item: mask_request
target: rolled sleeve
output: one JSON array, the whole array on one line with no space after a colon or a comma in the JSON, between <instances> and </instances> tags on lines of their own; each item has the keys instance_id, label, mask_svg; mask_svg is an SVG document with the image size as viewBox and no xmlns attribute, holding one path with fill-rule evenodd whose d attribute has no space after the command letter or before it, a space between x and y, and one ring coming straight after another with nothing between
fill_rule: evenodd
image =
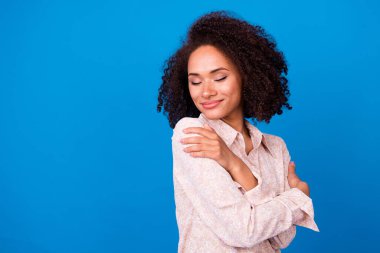
<instances>
[{"instance_id":1,"label":"rolled sleeve","mask_svg":"<svg viewBox=\"0 0 380 253\"><path fill-rule=\"evenodd\" d=\"M313 230L317 232L320 232L318 227L314 220L314 210L313 206L312 199L310 198L299 189L297 188L291 188L291 189L280 194L276 199L282 203L286 206L292 211L293 215L293 224L305 227Z\"/></svg>"}]
</instances>

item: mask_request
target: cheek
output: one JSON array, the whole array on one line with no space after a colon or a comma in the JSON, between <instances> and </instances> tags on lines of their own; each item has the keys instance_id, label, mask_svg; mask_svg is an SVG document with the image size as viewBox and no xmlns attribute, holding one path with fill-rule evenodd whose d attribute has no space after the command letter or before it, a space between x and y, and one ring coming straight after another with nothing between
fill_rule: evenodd
<instances>
[{"instance_id":1,"label":"cheek","mask_svg":"<svg viewBox=\"0 0 380 253\"><path fill-rule=\"evenodd\" d=\"M193 100L197 98L199 95L199 89L196 89L198 88L192 86L188 86L189 91L190 95Z\"/></svg>"},{"instance_id":2,"label":"cheek","mask_svg":"<svg viewBox=\"0 0 380 253\"><path fill-rule=\"evenodd\" d=\"M228 96L231 100L239 100L241 95L241 87L238 82L234 80L233 82L227 83L220 88L221 92Z\"/></svg>"}]
</instances>

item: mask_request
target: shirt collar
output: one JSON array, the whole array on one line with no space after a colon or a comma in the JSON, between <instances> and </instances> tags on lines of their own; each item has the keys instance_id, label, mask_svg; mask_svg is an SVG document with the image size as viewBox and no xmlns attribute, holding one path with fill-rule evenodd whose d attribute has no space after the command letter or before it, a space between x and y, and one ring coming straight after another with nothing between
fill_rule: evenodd
<instances>
[{"instance_id":1,"label":"shirt collar","mask_svg":"<svg viewBox=\"0 0 380 253\"><path fill-rule=\"evenodd\" d=\"M229 125L220 119L214 120L209 119L201 112L198 118L203 124L208 123L217 133L224 141L229 148L231 146L237 136L239 132ZM244 119L244 121L248 129L255 149L256 149L262 142L273 157L274 155L273 151L270 146L269 146L264 134L257 128L251 124L248 120Z\"/></svg>"}]
</instances>

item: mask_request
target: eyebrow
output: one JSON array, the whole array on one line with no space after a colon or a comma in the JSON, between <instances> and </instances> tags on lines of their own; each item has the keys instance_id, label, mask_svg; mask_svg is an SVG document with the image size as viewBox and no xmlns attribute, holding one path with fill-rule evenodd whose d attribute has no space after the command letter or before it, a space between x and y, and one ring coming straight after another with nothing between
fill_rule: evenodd
<instances>
[{"instance_id":1,"label":"eyebrow","mask_svg":"<svg viewBox=\"0 0 380 253\"><path fill-rule=\"evenodd\" d=\"M228 69L221 67L210 71L209 73L213 73L218 71L221 70L225 70L230 71ZM201 74L195 73L189 73L188 76L193 75L198 76Z\"/></svg>"}]
</instances>

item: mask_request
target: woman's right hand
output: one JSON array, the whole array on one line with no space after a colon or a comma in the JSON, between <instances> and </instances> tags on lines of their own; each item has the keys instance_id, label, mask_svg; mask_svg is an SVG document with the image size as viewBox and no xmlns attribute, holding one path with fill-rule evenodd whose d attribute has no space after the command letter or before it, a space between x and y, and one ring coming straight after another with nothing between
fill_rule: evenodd
<instances>
[{"instance_id":1,"label":"woman's right hand","mask_svg":"<svg viewBox=\"0 0 380 253\"><path fill-rule=\"evenodd\" d=\"M308 184L305 182L300 180L300 179L295 172L295 164L294 162L290 162L288 168L288 178L289 186L292 188L298 188L308 196L310 197L310 190Z\"/></svg>"}]
</instances>

